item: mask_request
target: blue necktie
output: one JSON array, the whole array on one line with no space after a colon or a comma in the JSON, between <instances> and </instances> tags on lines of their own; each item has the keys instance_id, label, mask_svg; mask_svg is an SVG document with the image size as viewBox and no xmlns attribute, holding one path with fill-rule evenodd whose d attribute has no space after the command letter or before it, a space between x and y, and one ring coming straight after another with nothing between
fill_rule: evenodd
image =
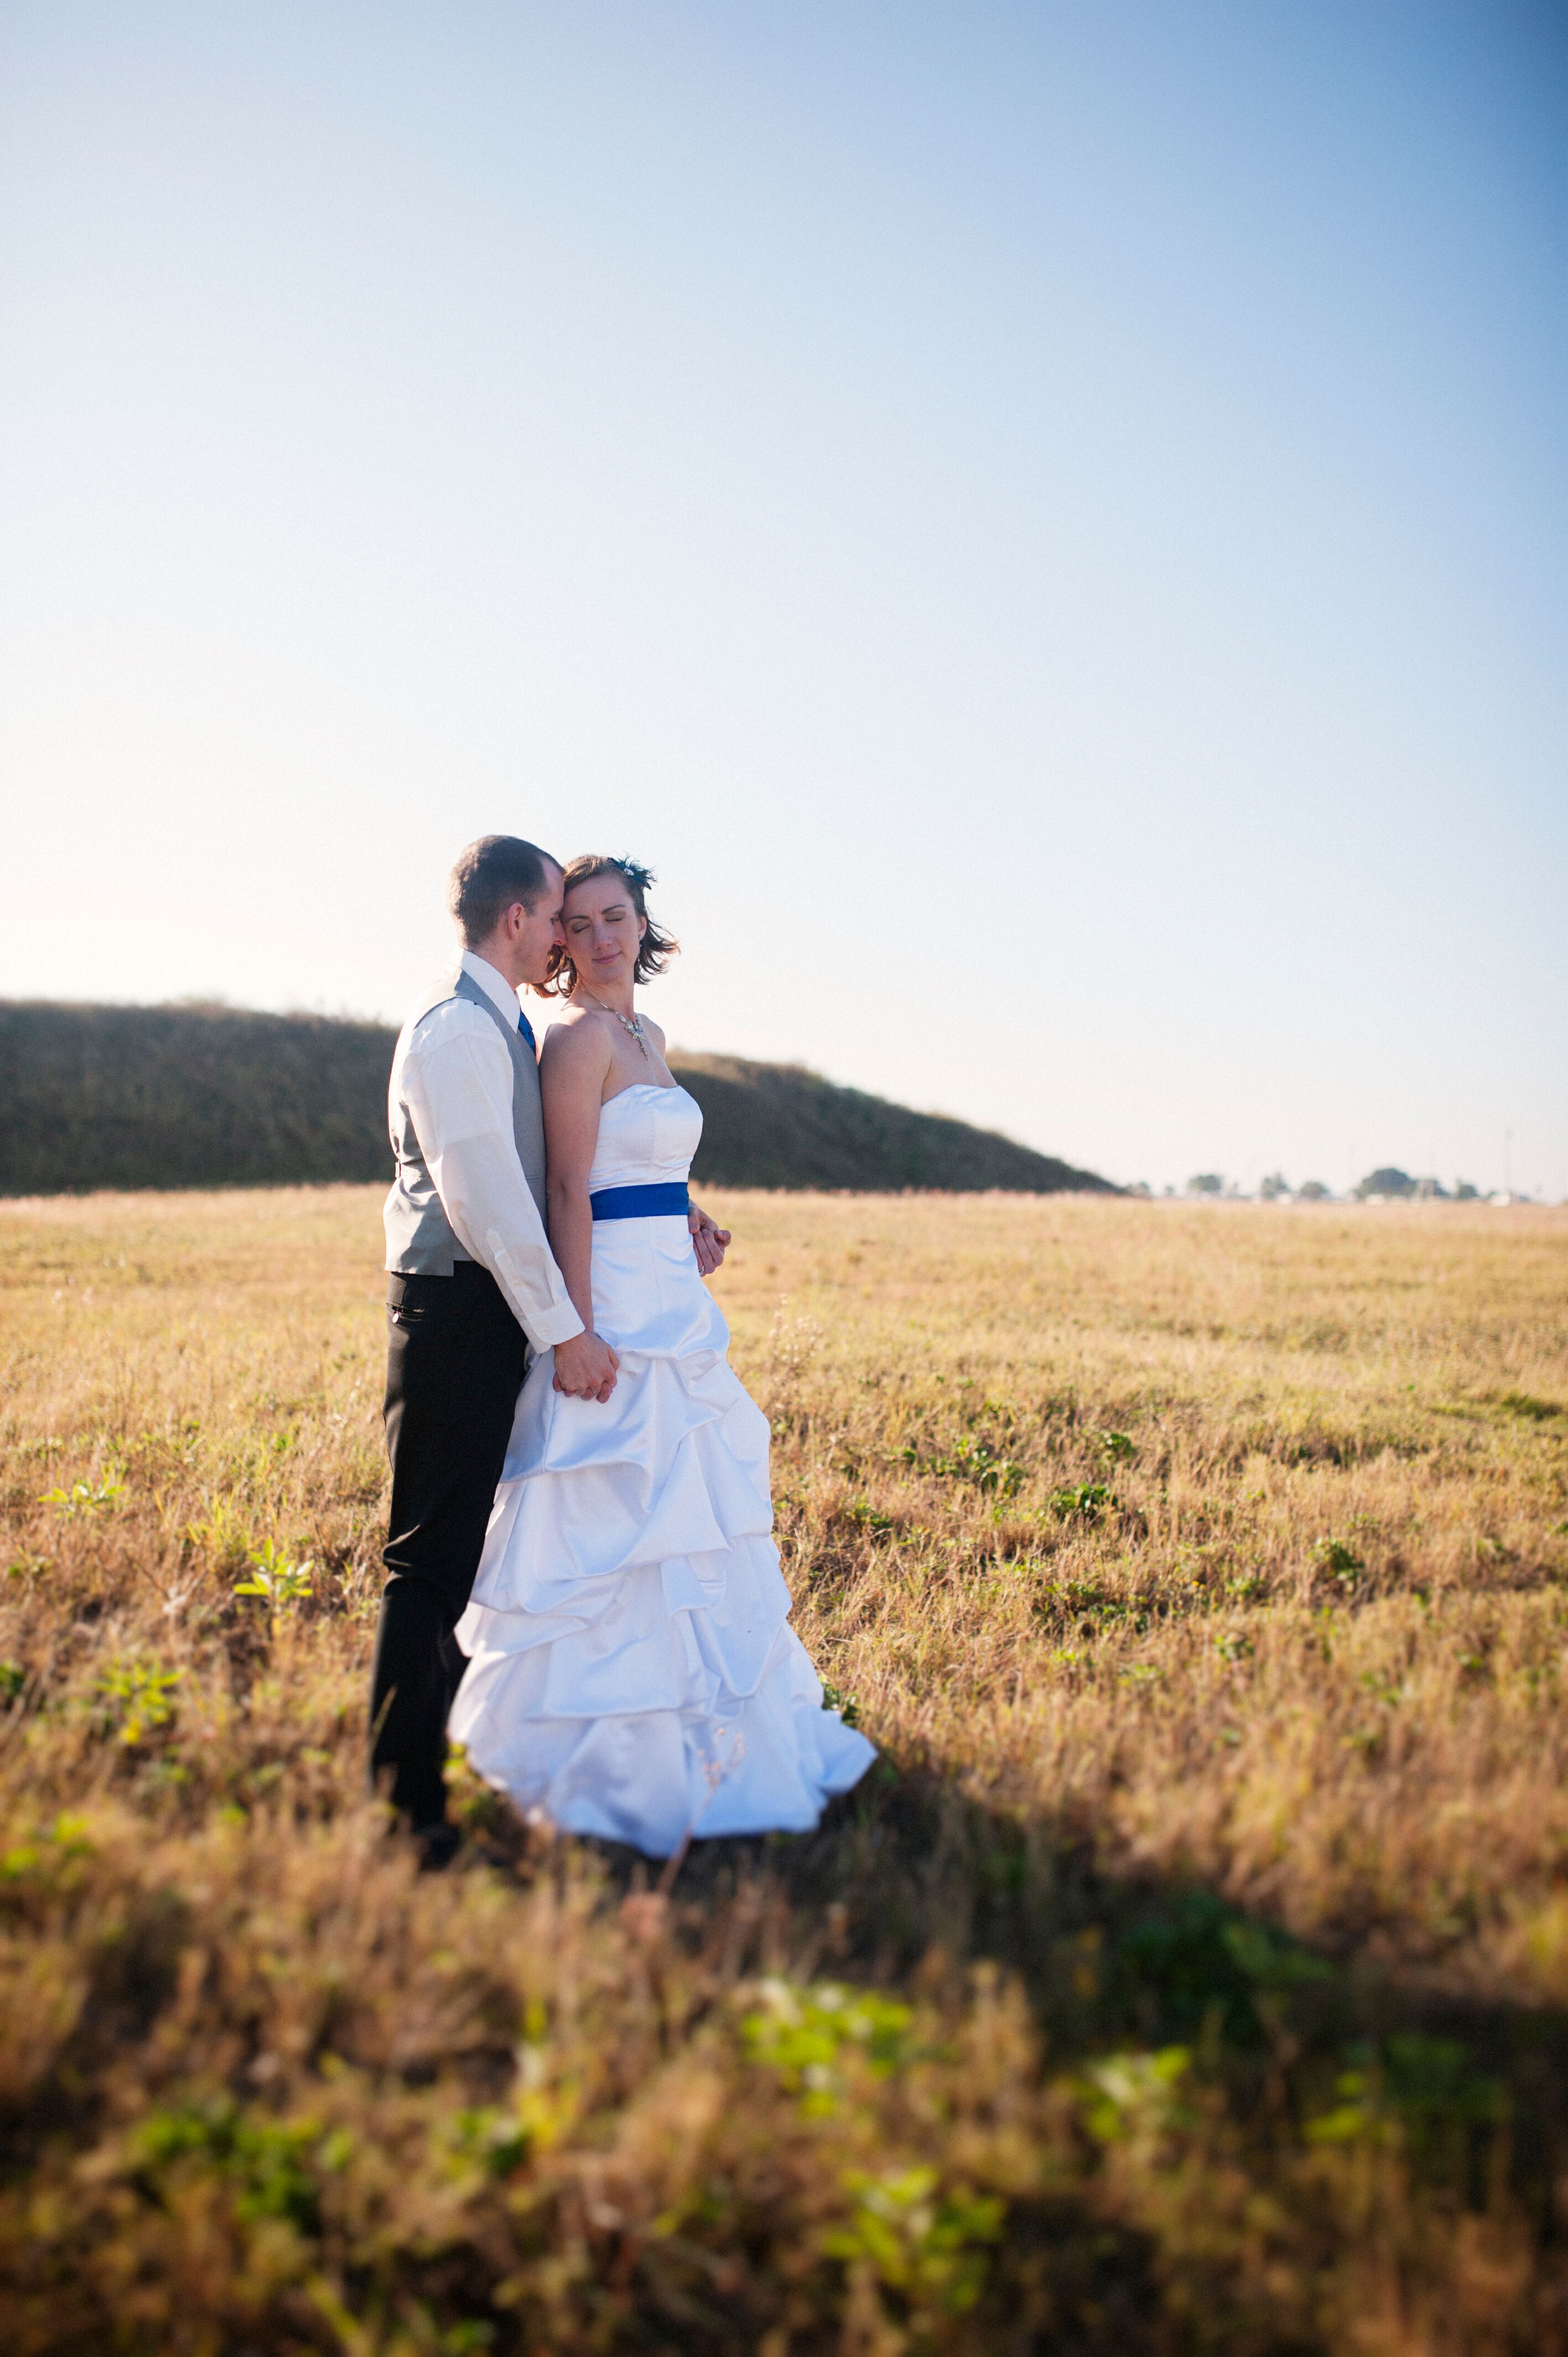
<instances>
[{"instance_id":1,"label":"blue necktie","mask_svg":"<svg viewBox=\"0 0 1568 2357\"><path fill-rule=\"evenodd\" d=\"M520 1010L518 1026L520 1032L524 1039L532 1054L537 1059L537 1044L534 1033L524 1013Z\"/></svg>"}]
</instances>

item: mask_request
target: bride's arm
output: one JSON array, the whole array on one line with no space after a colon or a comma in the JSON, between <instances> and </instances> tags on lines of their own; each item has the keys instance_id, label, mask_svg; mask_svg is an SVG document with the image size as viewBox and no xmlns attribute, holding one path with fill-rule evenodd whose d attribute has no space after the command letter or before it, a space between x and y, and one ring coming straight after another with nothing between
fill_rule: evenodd
<instances>
[{"instance_id":1,"label":"bride's arm","mask_svg":"<svg viewBox=\"0 0 1568 2357\"><path fill-rule=\"evenodd\" d=\"M611 1062L610 1045L597 1021L568 1017L547 1032L541 1061L541 1083L547 1157L547 1226L552 1248L572 1300L588 1332L595 1332L592 1296L592 1218L587 1181L596 1146L602 1088Z\"/></svg>"}]
</instances>

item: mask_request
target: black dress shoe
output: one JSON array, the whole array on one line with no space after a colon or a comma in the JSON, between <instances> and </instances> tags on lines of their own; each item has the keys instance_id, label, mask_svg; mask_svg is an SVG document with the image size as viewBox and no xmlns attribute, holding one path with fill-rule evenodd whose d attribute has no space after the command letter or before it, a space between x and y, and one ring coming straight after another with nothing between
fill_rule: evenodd
<instances>
[{"instance_id":1,"label":"black dress shoe","mask_svg":"<svg viewBox=\"0 0 1568 2357\"><path fill-rule=\"evenodd\" d=\"M425 1873L443 1871L452 1861L459 1848L461 1836L457 1827L444 1820L413 1830L413 1838L419 1856L419 1871Z\"/></svg>"}]
</instances>

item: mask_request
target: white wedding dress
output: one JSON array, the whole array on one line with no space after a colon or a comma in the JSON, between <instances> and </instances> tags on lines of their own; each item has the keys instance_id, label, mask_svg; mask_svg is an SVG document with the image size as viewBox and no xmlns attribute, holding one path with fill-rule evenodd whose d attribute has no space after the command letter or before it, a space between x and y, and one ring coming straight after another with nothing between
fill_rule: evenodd
<instances>
[{"instance_id":1,"label":"white wedding dress","mask_svg":"<svg viewBox=\"0 0 1568 2357\"><path fill-rule=\"evenodd\" d=\"M670 1856L684 1839L813 1827L827 1797L853 1787L876 1755L869 1742L823 1706L821 1684L788 1619L791 1604L771 1536L768 1422L727 1364L728 1326L700 1275L683 1215L595 1219L591 1271L596 1326L621 1359L617 1386L607 1405L567 1397L553 1390L553 1353L533 1364L523 1388L471 1602L456 1632L470 1661L452 1708L449 1729L485 1780L564 1830L630 1844L650 1856ZM702 1112L683 1088L634 1084L604 1104L589 1191L684 1181L702 1131Z\"/></svg>"}]
</instances>

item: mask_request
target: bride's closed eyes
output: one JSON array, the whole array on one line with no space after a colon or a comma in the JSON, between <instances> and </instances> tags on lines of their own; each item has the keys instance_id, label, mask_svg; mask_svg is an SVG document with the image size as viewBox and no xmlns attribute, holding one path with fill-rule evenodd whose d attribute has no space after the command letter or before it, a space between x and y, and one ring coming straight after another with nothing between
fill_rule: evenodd
<instances>
[{"instance_id":1,"label":"bride's closed eyes","mask_svg":"<svg viewBox=\"0 0 1568 2357\"><path fill-rule=\"evenodd\" d=\"M608 924L622 924L632 914L628 903L613 904L596 912ZM580 934L593 926L594 914L585 912L568 916L564 921L567 932Z\"/></svg>"}]
</instances>

